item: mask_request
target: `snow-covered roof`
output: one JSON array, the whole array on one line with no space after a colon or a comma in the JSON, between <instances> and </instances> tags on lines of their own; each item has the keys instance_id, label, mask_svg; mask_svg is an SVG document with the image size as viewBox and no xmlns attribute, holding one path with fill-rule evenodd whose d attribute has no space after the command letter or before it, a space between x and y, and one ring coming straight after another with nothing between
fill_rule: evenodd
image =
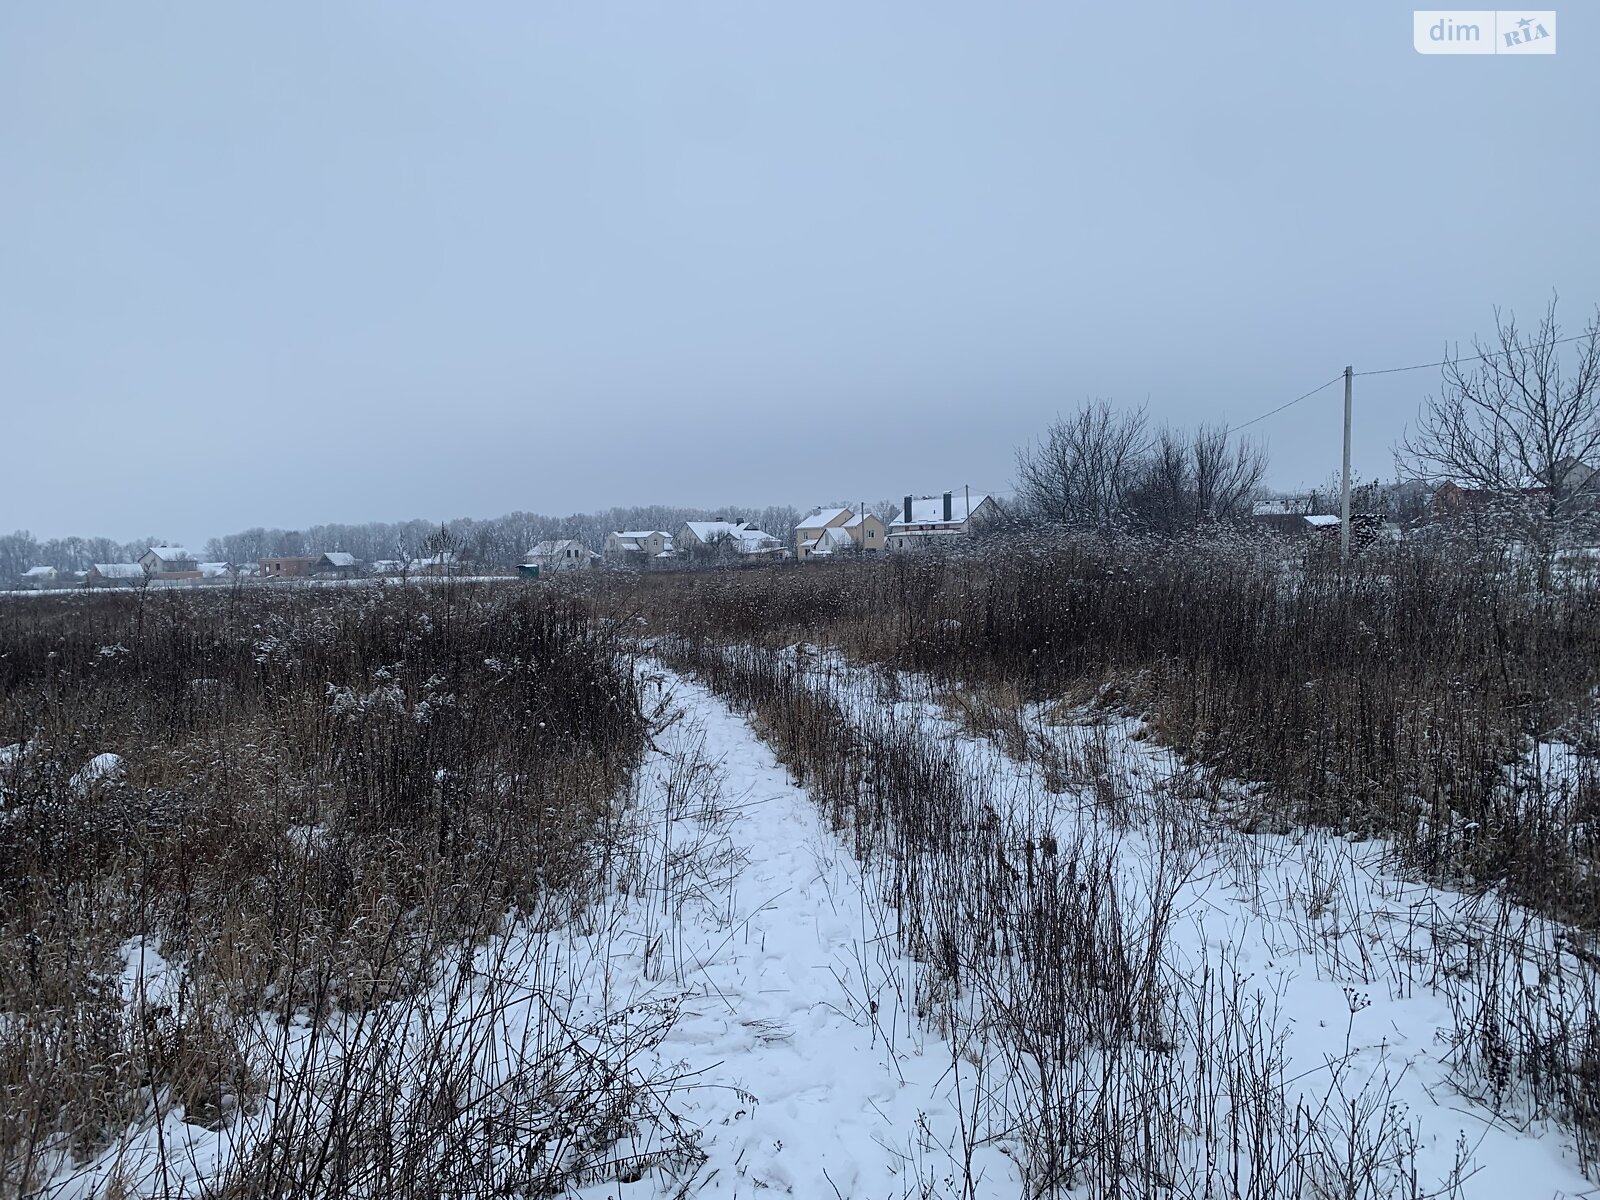
<instances>
[{"instance_id":1,"label":"snow-covered roof","mask_svg":"<svg viewBox=\"0 0 1600 1200\"><path fill-rule=\"evenodd\" d=\"M1270 498L1256 501L1252 506L1252 515L1256 517L1296 515L1303 515L1310 502L1306 496Z\"/></svg>"},{"instance_id":2,"label":"snow-covered roof","mask_svg":"<svg viewBox=\"0 0 1600 1200\"><path fill-rule=\"evenodd\" d=\"M321 560L335 567L353 567L357 561L354 555L349 552L326 552L321 556Z\"/></svg>"},{"instance_id":3,"label":"snow-covered roof","mask_svg":"<svg viewBox=\"0 0 1600 1200\"><path fill-rule=\"evenodd\" d=\"M655 558L660 559L669 559L675 557L671 550L663 550L655 555Z\"/></svg>"},{"instance_id":4,"label":"snow-covered roof","mask_svg":"<svg viewBox=\"0 0 1600 1200\"><path fill-rule=\"evenodd\" d=\"M830 527L823 530L817 539L806 544L815 556L828 556L837 550L850 548L853 544L853 539L844 527Z\"/></svg>"},{"instance_id":5,"label":"snow-covered roof","mask_svg":"<svg viewBox=\"0 0 1600 1200\"><path fill-rule=\"evenodd\" d=\"M946 524L943 514L943 495L931 497L913 499L911 519L906 521L903 507L892 525L897 526L912 524ZM971 494L970 499L962 492L952 493L949 523L959 524L965 521L971 512L975 511L990 497L985 493Z\"/></svg>"},{"instance_id":6,"label":"snow-covered roof","mask_svg":"<svg viewBox=\"0 0 1600 1200\"><path fill-rule=\"evenodd\" d=\"M110 564L93 564L93 570L99 575L106 578L121 578L125 579L142 578L145 574L144 568L137 564L117 563Z\"/></svg>"},{"instance_id":7,"label":"snow-covered roof","mask_svg":"<svg viewBox=\"0 0 1600 1200\"><path fill-rule=\"evenodd\" d=\"M49 577L58 574L56 567L46 565L30 567L23 573L23 577Z\"/></svg>"},{"instance_id":8,"label":"snow-covered roof","mask_svg":"<svg viewBox=\"0 0 1600 1200\"><path fill-rule=\"evenodd\" d=\"M807 530L828 527L842 516L851 515L851 510L847 508L832 508L821 510L802 519L798 524L798 528Z\"/></svg>"},{"instance_id":9,"label":"snow-covered roof","mask_svg":"<svg viewBox=\"0 0 1600 1200\"><path fill-rule=\"evenodd\" d=\"M666 531L652 530L645 530L641 531L617 531L617 537L634 540L647 539L658 534L663 537L671 537Z\"/></svg>"},{"instance_id":10,"label":"snow-covered roof","mask_svg":"<svg viewBox=\"0 0 1600 1200\"><path fill-rule=\"evenodd\" d=\"M702 543L708 544L724 539L733 541L740 552L748 554L770 549L778 545L777 540L767 533L743 522L715 521L690 521L684 523L694 537Z\"/></svg>"},{"instance_id":11,"label":"snow-covered roof","mask_svg":"<svg viewBox=\"0 0 1600 1200\"><path fill-rule=\"evenodd\" d=\"M149 547L147 553L153 555L163 561L188 561L194 558L186 548L168 545Z\"/></svg>"},{"instance_id":12,"label":"snow-covered roof","mask_svg":"<svg viewBox=\"0 0 1600 1200\"><path fill-rule=\"evenodd\" d=\"M229 573L232 569L231 564L224 562L203 562L197 564L197 568L202 575L208 577L218 577Z\"/></svg>"},{"instance_id":13,"label":"snow-covered roof","mask_svg":"<svg viewBox=\"0 0 1600 1200\"><path fill-rule=\"evenodd\" d=\"M746 528L743 522L715 521L689 521L684 523L700 541L707 542L722 537L739 537Z\"/></svg>"},{"instance_id":14,"label":"snow-covered roof","mask_svg":"<svg viewBox=\"0 0 1600 1200\"><path fill-rule=\"evenodd\" d=\"M1328 514L1307 515L1303 518L1307 524L1317 527L1330 527L1339 525L1341 521L1340 516Z\"/></svg>"},{"instance_id":15,"label":"snow-covered roof","mask_svg":"<svg viewBox=\"0 0 1600 1200\"><path fill-rule=\"evenodd\" d=\"M735 536L743 553L751 553L777 545L777 539L763 531L755 528L746 527L738 530Z\"/></svg>"},{"instance_id":16,"label":"snow-covered roof","mask_svg":"<svg viewBox=\"0 0 1600 1200\"><path fill-rule=\"evenodd\" d=\"M560 556L567 549L578 545L576 539L563 539L561 540L547 540L539 542L529 553L528 557L530 561L543 558Z\"/></svg>"}]
</instances>

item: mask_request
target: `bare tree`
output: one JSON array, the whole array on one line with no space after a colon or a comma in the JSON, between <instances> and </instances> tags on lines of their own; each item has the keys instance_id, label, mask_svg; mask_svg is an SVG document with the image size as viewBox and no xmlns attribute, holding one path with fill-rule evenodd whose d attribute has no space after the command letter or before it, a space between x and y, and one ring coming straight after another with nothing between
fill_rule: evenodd
<instances>
[{"instance_id":1,"label":"bare tree","mask_svg":"<svg viewBox=\"0 0 1600 1200\"><path fill-rule=\"evenodd\" d=\"M1227 519L1247 515L1250 498L1259 489L1266 474L1268 461L1264 448L1257 443L1242 440L1229 444L1227 430L1221 427L1201 426L1190 438L1190 448L1194 469L1194 490L1197 516L1202 519Z\"/></svg>"},{"instance_id":2,"label":"bare tree","mask_svg":"<svg viewBox=\"0 0 1600 1200\"><path fill-rule=\"evenodd\" d=\"M1178 533L1204 524L1232 520L1247 514L1250 498L1260 486L1268 465L1265 453L1258 445L1244 441L1229 446L1226 429L1203 426L1192 433L1163 429L1139 467L1135 483L1129 488L1123 502L1124 520L1129 527L1147 532Z\"/></svg>"},{"instance_id":3,"label":"bare tree","mask_svg":"<svg viewBox=\"0 0 1600 1200\"><path fill-rule=\"evenodd\" d=\"M1022 507L1034 518L1096 528L1110 528L1121 521L1124 497L1137 480L1140 466L1151 447L1144 408L1120 411L1107 399L1087 403L1073 415L1055 420L1037 444L1017 451L1017 497Z\"/></svg>"},{"instance_id":4,"label":"bare tree","mask_svg":"<svg viewBox=\"0 0 1600 1200\"><path fill-rule=\"evenodd\" d=\"M1553 550L1579 517L1593 514L1593 471L1600 453L1600 308L1576 338L1563 340L1553 297L1531 336L1518 326L1514 315L1495 310L1496 336L1488 343L1473 341L1474 355L1452 354L1442 368L1441 392L1423 403L1415 428L1407 432L1396 452L1403 468L1428 483L1453 482L1475 498L1470 507L1475 515L1493 514L1500 528L1508 528L1545 550Z\"/></svg>"}]
</instances>

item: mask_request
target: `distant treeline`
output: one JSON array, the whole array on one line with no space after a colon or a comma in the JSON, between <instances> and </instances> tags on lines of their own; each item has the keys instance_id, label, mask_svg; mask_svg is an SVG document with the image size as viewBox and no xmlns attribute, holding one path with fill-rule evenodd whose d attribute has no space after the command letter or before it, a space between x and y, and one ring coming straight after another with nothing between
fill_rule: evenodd
<instances>
[{"instance_id":1,"label":"distant treeline","mask_svg":"<svg viewBox=\"0 0 1600 1200\"><path fill-rule=\"evenodd\" d=\"M302 530L254 528L207 541L204 555L212 561L251 562L263 557L345 551L364 561L423 558L444 541L466 559L490 568L516 565L538 541L573 538L594 550L602 550L607 533L616 530L662 530L671 533L688 520L724 519L750 521L788 544L802 513L791 507L692 509L661 505L616 508L561 517L519 512L488 519L459 518L441 523L424 520L315 525Z\"/></svg>"},{"instance_id":2,"label":"distant treeline","mask_svg":"<svg viewBox=\"0 0 1600 1200\"><path fill-rule=\"evenodd\" d=\"M0 587L4 587L24 571L35 566L52 566L63 572L87 570L91 563L133 562L151 546L163 544L166 539L154 536L125 542L103 537L82 538L76 536L39 541L25 530L0 535Z\"/></svg>"},{"instance_id":3,"label":"distant treeline","mask_svg":"<svg viewBox=\"0 0 1600 1200\"><path fill-rule=\"evenodd\" d=\"M686 521L722 519L751 522L789 546L802 512L791 506L696 508L654 505L625 507L559 517L520 512L489 519L459 518L441 523L425 520L314 525L300 531L258 527L208 540L203 546L189 546L204 561L251 563L263 557L346 551L364 561L424 558L442 535L466 559L490 567L520 563L531 547L542 540L574 538L594 550L601 550L608 531L655 528L672 533ZM163 544L168 539L154 536L127 542L104 538L66 537L41 542L25 530L0 536L0 579L11 579L33 566L52 566L65 572L86 570L91 563L134 562L149 546Z\"/></svg>"}]
</instances>

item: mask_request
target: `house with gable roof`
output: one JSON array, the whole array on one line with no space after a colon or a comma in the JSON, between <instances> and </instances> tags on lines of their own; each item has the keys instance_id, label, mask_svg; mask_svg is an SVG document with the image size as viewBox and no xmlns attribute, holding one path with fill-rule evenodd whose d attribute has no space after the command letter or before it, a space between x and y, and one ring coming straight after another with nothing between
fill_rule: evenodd
<instances>
[{"instance_id":1,"label":"house with gable roof","mask_svg":"<svg viewBox=\"0 0 1600 1200\"><path fill-rule=\"evenodd\" d=\"M899 551L948 544L951 539L968 536L999 520L1002 514L997 503L990 494L947 491L940 496L918 498L910 495L905 496L901 513L890 525L888 531L888 549Z\"/></svg>"},{"instance_id":2,"label":"house with gable roof","mask_svg":"<svg viewBox=\"0 0 1600 1200\"><path fill-rule=\"evenodd\" d=\"M538 566L540 576L557 571L570 571L588 569L601 557L574 539L557 540L547 540L537 543L524 559L523 566Z\"/></svg>"},{"instance_id":3,"label":"house with gable roof","mask_svg":"<svg viewBox=\"0 0 1600 1200\"><path fill-rule=\"evenodd\" d=\"M615 565L644 567L653 565L665 555L670 557L674 547L674 540L671 534L661 529L608 532L604 546L604 558Z\"/></svg>"},{"instance_id":4,"label":"house with gable roof","mask_svg":"<svg viewBox=\"0 0 1600 1200\"><path fill-rule=\"evenodd\" d=\"M198 560L187 549L177 546L164 545L149 547L137 562L152 579L181 580L200 578Z\"/></svg>"},{"instance_id":5,"label":"house with gable roof","mask_svg":"<svg viewBox=\"0 0 1600 1200\"><path fill-rule=\"evenodd\" d=\"M355 578L363 572L363 563L351 553L340 551L330 551L322 554L312 562L311 570L314 575L325 578Z\"/></svg>"},{"instance_id":6,"label":"house with gable roof","mask_svg":"<svg viewBox=\"0 0 1600 1200\"><path fill-rule=\"evenodd\" d=\"M848 508L829 508L820 510L802 519L796 529L796 557L801 560L851 553L873 554L887 549L887 532L883 521L874 514L855 512Z\"/></svg>"},{"instance_id":7,"label":"house with gable roof","mask_svg":"<svg viewBox=\"0 0 1600 1200\"><path fill-rule=\"evenodd\" d=\"M749 557L782 557L785 548L771 535L744 522L716 521L690 521L683 524L674 536L675 551L680 555L695 558L714 557L722 555Z\"/></svg>"}]
</instances>

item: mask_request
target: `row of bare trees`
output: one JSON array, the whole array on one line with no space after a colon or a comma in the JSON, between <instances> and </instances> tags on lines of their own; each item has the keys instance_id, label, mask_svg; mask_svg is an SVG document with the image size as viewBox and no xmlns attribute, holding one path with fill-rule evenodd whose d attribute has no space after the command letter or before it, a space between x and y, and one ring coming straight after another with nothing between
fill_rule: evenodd
<instances>
[{"instance_id":1,"label":"row of bare trees","mask_svg":"<svg viewBox=\"0 0 1600 1200\"><path fill-rule=\"evenodd\" d=\"M1267 472L1266 451L1256 443L1229 440L1226 429L1207 425L1191 431L1152 427L1143 407L1121 411L1108 400L1095 400L1069 416L1056 419L1038 443L1018 451L1016 501L1021 514L1036 520L1089 528L1172 534L1211 522L1245 515Z\"/></svg>"}]
</instances>

